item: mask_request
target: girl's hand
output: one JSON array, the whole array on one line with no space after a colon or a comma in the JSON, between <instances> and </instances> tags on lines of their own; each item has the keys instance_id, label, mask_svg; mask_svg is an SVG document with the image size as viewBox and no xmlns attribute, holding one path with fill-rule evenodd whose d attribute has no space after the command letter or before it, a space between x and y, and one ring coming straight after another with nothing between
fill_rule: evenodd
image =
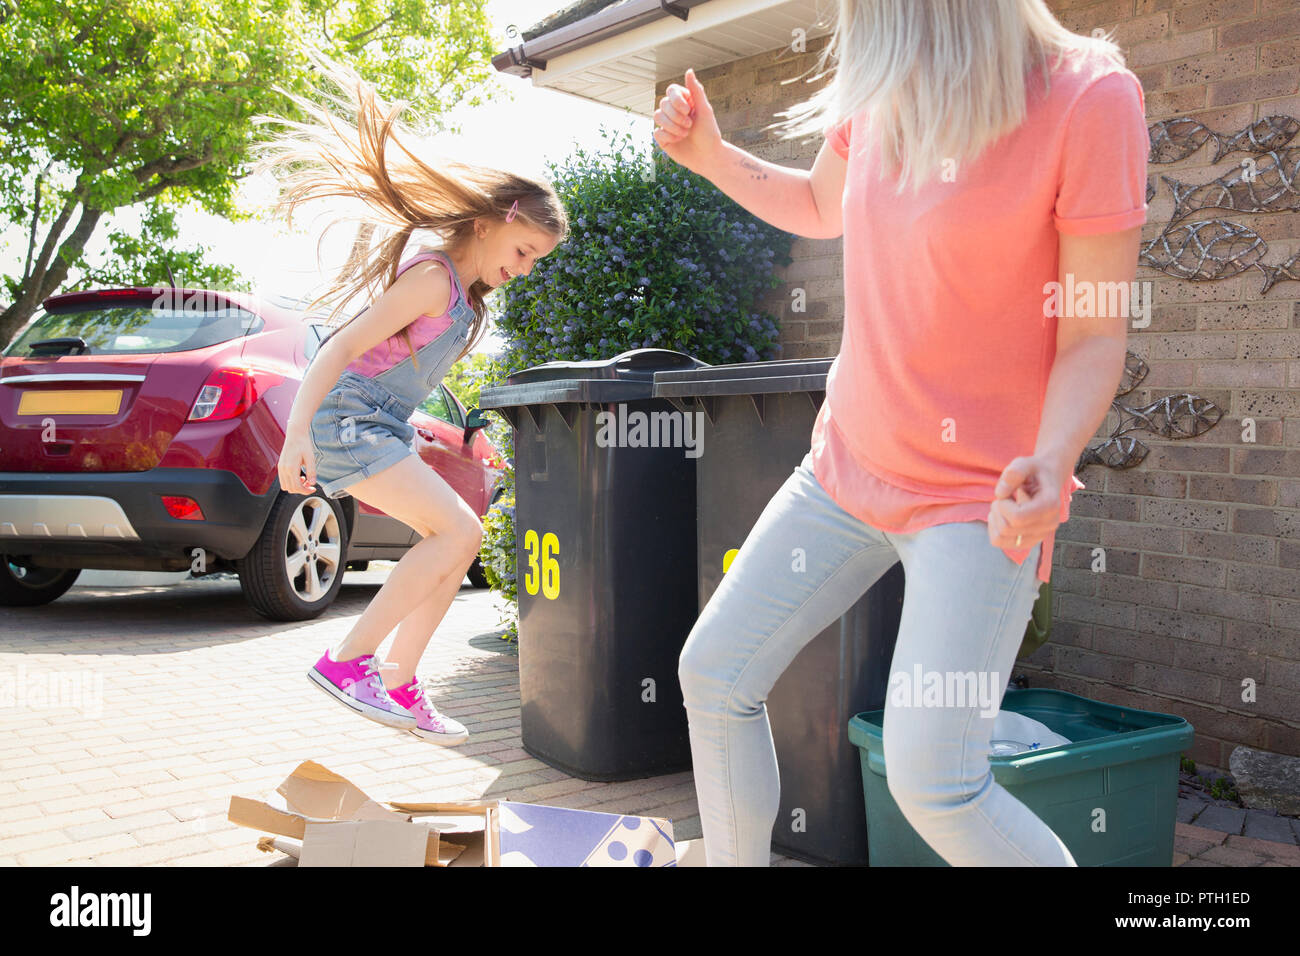
<instances>
[{"instance_id":1,"label":"girl's hand","mask_svg":"<svg viewBox=\"0 0 1300 956\"><path fill-rule=\"evenodd\" d=\"M1024 456L1012 460L1003 471L996 486L988 518L989 541L996 547L1020 550L1031 549L1059 526L1061 505L1060 498L1063 478L1059 465L1053 460L1035 456ZM1020 544L1015 542L1020 535Z\"/></svg>"},{"instance_id":2,"label":"girl's hand","mask_svg":"<svg viewBox=\"0 0 1300 956\"><path fill-rule=\"evenodd\" d=\"M315 463L314 446L309 435L287 435L278 461L277 469L281 488L288 493L297 494L311 494L315 489ZM306 473L305 479L300 473L300 469Z\"/></svg>"},{"instance_id":3,"label":"girl's hand","mask_svg":"<svg viewBox=\"0 0 1300 956\"><path fill-rule=\"evenodd\" d=\"M723 146L719 128L703 87L695 76L692 68L685 72L686 86L671 83L653 116L656 127L654 137L667 155L677 163L698 174L705 175Z\"/></svg>"}]
</instances>

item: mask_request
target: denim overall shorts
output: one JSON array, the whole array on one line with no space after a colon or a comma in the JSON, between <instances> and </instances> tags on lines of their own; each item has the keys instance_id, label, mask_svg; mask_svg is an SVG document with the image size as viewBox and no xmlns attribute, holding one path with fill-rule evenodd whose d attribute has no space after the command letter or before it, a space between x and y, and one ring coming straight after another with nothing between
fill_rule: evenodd
<instances>
[{"instance_id":1,"label":"denim overall shorts","mask_svg":"<svg viewBox=\"0 0 1300 956\"><path fill-rule=\"evenodd\" d=\"M399 363L373 377L345 369L312 418L310 430L315 452L316 488L330 499L344 497L346 487L392 466L415 452L412 443L416 429L407 420L441 383L467 340L474 315L453 268L447 263L457 289L457 301L451 309L452 325L416 351L418 369L409 354Z\"/></svg>"}]
</instances>

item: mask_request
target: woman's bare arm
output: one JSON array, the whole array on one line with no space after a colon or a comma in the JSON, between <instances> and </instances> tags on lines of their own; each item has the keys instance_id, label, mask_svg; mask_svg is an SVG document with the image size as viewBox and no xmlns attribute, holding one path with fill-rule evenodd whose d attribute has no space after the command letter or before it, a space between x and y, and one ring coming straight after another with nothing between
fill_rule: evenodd
<instances>
[{"instance_id":1,"label":"woman's bare arm","mask_svg":"<svg viewBox=\"0 0 1300 956\"><path fill-rule=\"evenodd\" d=\"M712 107L693 70L686 70L686 86L670 83L653 118L659 125L654 138L672 160L713 182L720 190L752 214L779 229L808 238L836 238L842 234L841 207L847 162L824 142L811 170L785 167L762 160L722 140Z\"/></svg>"},{"instance_id":2,"label":"woman's bare arm","mask_svg":"<svg viewBox=\"0 0 1300 956\"><path fill-rule=\"evenodd\" d=\"M756 157L740 148L724 141L714 160L700 172L727 195L755 216L784 231L807 238L836 238L842 235L841 207L847 163L824 141L811 170L781 166Z\"/></svg>"},{"instance_id":3,"label":"woman's bare arm","mask_svg":"<svg viewBox=\"0 0 1300 956\"><path fill-rule=\"evenodd\" d=\"M1049 376L1033 456L1010 461L995 487L988 520L989 540L995 547L1032 547L1059 526L1061 505L1078 457L1105 417L1123 374L1128 323L1127 295L1110 306L1105 289L1119 283L1131 290L1138 257L1141 226L1124 231L1094 235L1059 234L1059 285L1078 290L1093 285L1098 315L1058 315L1056 351Z\"/></svg>"},{"instance_id":4,"label":"woman's bare arm","mask_svg":"<svg viewBox=\"0 0 1300 956\"><path fill-rule=\"evenodd\" d=\"M1099 291L1094 297L1099 312L1111 312L1094 316L1058 315L1056 354L1047 385L1043 411L1034 454L1051 457L1061 466L1061 474L1069 477L1080 454L1106 416L1123 373L1130 315L1101 307L1109 300L1103 290L1111 283L1118 283L1130 290L1136 274L1141 228L1097 235L1059 234L1059 283L1068 289L1067 277L1071 277L1076 290L1090 284Z\"/></svg>"}]
</instances>

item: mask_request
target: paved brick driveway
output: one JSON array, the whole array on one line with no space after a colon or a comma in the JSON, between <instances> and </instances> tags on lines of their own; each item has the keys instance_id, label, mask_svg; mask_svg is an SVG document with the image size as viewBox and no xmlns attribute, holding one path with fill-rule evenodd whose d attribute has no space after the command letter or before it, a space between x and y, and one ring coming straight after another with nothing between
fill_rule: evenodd
<instances>
[{"instance_id":1,"label":"paved brick driveway","mask_svg":"<svg viewBox=\"0 0 1300 956\"><path fill-rule=\"evenodd\" d=\"M303 675L313 660L342 637L383 581L385 565L376 563L368 573L349 572L339 599L322 618L303 624L271 624L250 612L231 577L160 587L76 587L52 605L31 609L0 609L0 674L11 679L17 706L0 707L0 865L281 865L292 861L256 850L257 833L226 822L229 795L269 792L303 759L313 759L346 776L379 800L499 798L670 818L679 839L699 838L701 827L690 773L606 785L572 778L527 755L519 746L519 687L515 653L502 641L492 594L464 585L425 654L420 673L446 686L434 702L471 728L471 742L445 750L354 716L310 686ZM1179 823L1175 863L1193 865L1300 865L1300 848ZM774 865L804 865L773 853Z\"/></svg>"},{"instance_id":2,"label":"paved brick driveway","mask_svg":"<svg viewBox=\"0 0 1300 956\"><path fill-rule=\"evenodd\" d=\"M254 795L271 790L303 759L313 759L351 779L379 800L498 798L669 817L681 839L700 836L693 783L689 772L609 785L578 780L543 764L520 749L517 657L502 640L492 594L463 585L442 627L429 644L420 672L447 687L434 701L470 727L472 740L458 748L440 748L350 714L308 684L304 672L323 651L343 636L382 582L386 566L375 562L369 572L349 572L339 598L323 617L303 624L272 624L249 611L234 579L193 580L165 587L75 587L57 602L35 609L0 609L0 673L12 677L18 705L0 710L0 864L192 865L269 865L286 858L256 850L257 833L225 820L230 794Z\"/></svg>"}]
</instances>

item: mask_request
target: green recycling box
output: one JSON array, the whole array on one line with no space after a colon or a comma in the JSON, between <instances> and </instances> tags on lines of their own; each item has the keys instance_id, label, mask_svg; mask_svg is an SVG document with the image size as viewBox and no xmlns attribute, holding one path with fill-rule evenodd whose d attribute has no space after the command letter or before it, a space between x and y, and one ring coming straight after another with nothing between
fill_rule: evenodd
<instances>
[{"instance_id":1,"label":"green recycling box","mask_svg":"<svg viewBox=\"0 0 1300 956\"><path fill-rule=\"evenodd\" d=\"M1039 816L1057 834L1080 866L1168 866L1172 864L1181 752L1191 747L1194 731L1186 719L1172 715L1120 707L1054 689L1007 689L1001 708L1037 720L1071 743L1013 755L990 757L994 779ZM882 746L883 709L857 714L848 723L848 737L859 749L871 866L944 866L949 865L910 827L888 790Z\"/></svg>"}]
</instances>

